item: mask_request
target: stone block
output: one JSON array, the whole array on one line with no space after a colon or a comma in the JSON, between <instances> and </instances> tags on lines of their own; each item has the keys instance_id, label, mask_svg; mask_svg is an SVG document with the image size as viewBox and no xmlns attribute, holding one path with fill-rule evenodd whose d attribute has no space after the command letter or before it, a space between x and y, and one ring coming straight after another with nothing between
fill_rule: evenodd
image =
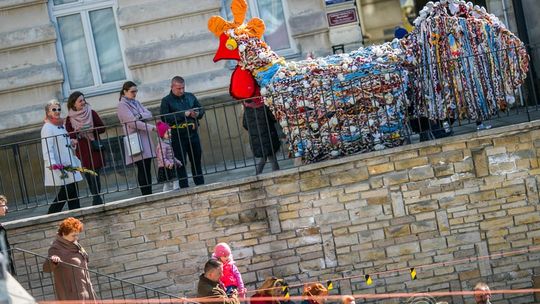
<instances>
[{"instance_id":1,"label":"stone block","mask_svg":"<svg viewBox=\"0 0 540 304\"><path fill-rule=\"evenodd\" d=\"M518 184L520 185L516 185L505 187L501 189L495 189L497 198L504 198L512 196L526 194L525 184Z\"/></svg>"},{"instance_id":2,"label":"stone block","mask_svg":"<svg viewBox=\"0 0 540 304\"><path fill-rule=\"evenodd\" d=\"M241 202L251 202L251 201L264 199L266 196L266 194L263 188L255 188L257 189L247 190L241 191L239 194L239 198Z\"/></svg>"},{"instance_id":3,"label":"stone block","mask_svg":"<svg viewBox=\"0 0 540 304\"><path fill-rule=\"evenodd\" d=\"M417 221L422 221L431 219L435 219L436 217L436 215L434 211L431 211L427 212L419 213L415 214L415 217Z\"/></svg>"},{"instance_id":4,"label":"stone block","mask_svg":"<svg viewBox=\"0 0 540 304\"><path fill-rule=\"evenodd\" d=\"M386 248L386 252L388 257L394 257L412 254L415 253L420 252L420 247L419 242L411 242L409 243L401 244L397 245L389 246Z\"/></svg>"},{"instance_id":5,"label":"stone block","mask_svg":"<svg viewBox=\"0 0 540 304\"><path fill-rule=\"evenodd\" d=\"M384 188L382 189L380 189L362 192L360 195L361 198L364 199L375 197L388 196L389 194L389 193L388 189Z\"/></svg>"},{"instance_id":6,"label":"stone block","mask_svg":"<svg viewBox=\"0 0 540 304\"><path fill-rule=\"evenodd\" d=\"M365 183L365 182L363 183L357 183L350 185L345 186L344 190L346 194L347 193L356 193L368 190L370 189L370 187L369 183Z\"/></svg>"},{"instance_id":7,"label":"stone block","mask_svg":"<svg viewBox=\"0 0 540 304\"><path fill-rule=\"evenodd\" d=\"M375 249L373 250L361 250L360 253L360 257L362 261L374 261L384 259L386 258L386 255L384 250Z\"/></svg>"},{"instance_id":8,"label":"stone block","mask_svg":"<svg viewBox=\"0 0 540 304\"><path fill-rule=\"evenodd\" d=\"M447 248L447 243L446 238L442 237L438 238L435 238L423 240L420 241L421 248L423 252L428 251L434 251L443 249Z\"/></svg>"},{"instance_id":9,"label":"stone block","mask_svg":"<svg viewBox=\"0 0 540 304\"><path fill-rule=\"evenodd\" d=\"M390 196L391 198L392 209L394 217L401 217L406 215L406 213L402 192L392 192Z\"/></svg>"},{"instance_id":10,"label":"stone block","mask_svg":"<svg viewBox=\"0 0 540 304\"><path fill-rule=\"evenodd\" d=\"M496 192L492 190L487 190L489 191L483 191L469 194L469 199L471 203L475 203L479 201L487 201L492 200L497 198L496 193Z\"/></svg>"},{"instance_id":11,"label":"stone block","mask_svg":"<svg viewBox=\"0 0 540 304\"><path fill-rule=\"evenodd\" d=\"M387 238L393 238L405 236L411 234L411 230L409 224L404 224L406 225L398 225L387 227L384 228L385 234Z\"/></svg>"},{"instance_id":12,"label":"stone block","mask_svg":"<svg viewBox=\"0 0 540 304\"><path fill-rule=\"evenodd\" d=\"M329 177L332 186L338 186L348 184L355 183L367 180L369 177L368 171L366 167L362 167L360 168L356 168L341 172L332 174Z\"/></svg>"},{"instance_id":13,"label":"stone block","mask_svg":"<svg viewBox=\"0 0 540 304\"><path fill-rule=\"evenodd\" d=\"M434 176L433 168L429 165L425 165L425 166L416 167L409 170L409 179L412 181L418 181L433 178Z\"/></svg>"},{"instance_id":14,"label":"stone block","mask_svg":"<svg viewBox=\"0 0 540 304\"><path fill-rule=\"evenodd\" d=\"M394 163L390 162L386 163L385 163L374 165L372 165L368 166L368 171L371 176L380 174L393 171L395 170L394 165Z\"/></svg>"},{"instance_id":15,"label":"stone block","mask_svg":"<svg viewBox=\"0 0 540 304\"><path fill-rule=\"evenodd\" d=\"M407 171L401 171L399 172L394 172L387 174L384 175L382 180L383 180L384 185L388 186L397 185L403 184L409 182L409 175Z\"/></svg>"},{"instance_id":16,"label":"stone block","mask_svg":"<svg viewBox=\"0 0 540 304\"><path fill-rule=\"evenodd\" d=\"M392 162L394 162L409 159L413 159L418 157L418 150L414 149L407 151L401 151L401 152L390 155L389 161Z\"/></svg>"},{"instance_id":17,"label":"stone block","mask_svg":"<svg viewBox=\"0 0 540 304\"><path fill-rule=\"evenodd\" d=\"M411 232L414 234L424 232L437 230L437 222L434 220L426 220L424 221L418 221L411 224Z\"/></svg>"},{"instance_id":18,"label":"stone block","mask_svg":"<svg viewBox=\"0 0 540 304\"><path fill-rule=\"evenodd\" d=\"M508 215L514 215L528 213L535 213L539 212L537 211L535 206L524 206L522 207L515 208L509 209L507 209Z\"/></svg>"},{"instance_id":19,"label":"stone block","mask_svg":"<svg viewBox=\"0 0 540 304\"><path fill-rule=\"evenodd\" d=\"M454 234L447 236L447 239L448 247L453 247L470 244L474 244L480 242L481 238L480 237L480 232L476 231L472 231L474 232L470 232L459 234Z\"/></svg>"},{"instance_id":20,"label":"stone block","mask_svg":"<svg viewBox=\"0 0 540 304\"><path fill-rule=\"evenodd\" d=\"M429 158L429 162L434 165L437 164L441 164L452 163L462 161L464 157L463 152L459 150L454 150L456 151L449 151L438 153L434 155L430 155Z\"/></svg>"},{"instance_id":21,"label":"stone block","mask_svg":"<svg viewBox=\"0 0 540 304\"><path fill-rule=\"evenodd\" d=\"M407 208L409 212L409 214L414 214L426 212L430 211L434 211L439 209L439 205L437 201L435 200L425 200L427 201L422 201L407 205Z\"/></svg>"},{"instance_id":22,"label":"stone block","mask_svg":"<svg viewBox=\"0 0 540 304\"><path fill-rule=\"evenodd\" d=\"M425 157L419 157L411 159L407 159L399 161L395 161L394 164L395 170L401 170L408 169L420 166L423 166L428 164L428 158L424 156Z\"/></svg>"},{"instance_id":23,"label":"stone block","mask_svg":"<svg viewBox=\"0 0 540 304\"><path fill-rule=\"evenodd\" d=\"M287 240L288 248L295 248L313 244L318 244L322 242L322 238L321 238L320 234L318 235L313 235L303 236Z\"/></svg>"},{"instance_id":24,"label":"stone block","mask_svg":"<svg viewBox=\"0 0 540 304\"><path fill-rule=\"evenodd\" d=\"M311 227L315 223L315 219L312 217L304 217L306 218L301 218L285 220L281 222L281 226L284 231L291 230L295 230L301 228Z\"/></svg>"},{"instance_id":25,"label":"stone block","mask_svg":"<svg viewBox=\"0 0 540 304\"><path fill-rule=\"evenodd\" d=\"M418 150L418 154L421 156L431 155L433 154L440 153L442 150L441 146L429 145L430 146L423 147Z\"/></svg>"},{"instance_id":26,"label":"stone block","mask_svg":"<svg viewBox=\"0 0 540 304\"><path fill-rule=\"evenodd\" d=\"M441 177L450 176L454 174L454 168L453 164L449 163L451 164L434 164L433 167L435 177Z\"/></svg>"},{"instance_id":27,"label":"stone block","mask_svg":"<svg viewBox=\"0 0 540 304\"><path fill-rule=\"evenodd\" d=\"M442 151L447 151L460 150L464 150L467 148L465 142L456 142L458 143L444 144L442 147Z\"/></svg>"},{"instance_id":28,"label":"stone block","mask_svg":"<svg viewBox=\"0 0 540 304\"><path fill-rule=\"evenodd\" d=\"M468 158L460 162L456 162L452 165L454 165L454 171L457 173L469 172L473 172L475 168L474 167L473 159L472 158Z\"/></svg>"},{"instance_id":29,"label":"stone block","mask_svg":"<svg viewBox=\"0 0 540 304\"><path fill-rule=\"evenodd\" d=\"M296 193L300 192L300 188L299 183L295 181L296 182L286 183L279 184L281 183L279 183L269 186L266 187L266 190L268 197L282 196L283 195L289 194Z\"/></svg>"},{"instance_id":30,"label":"stone block","mask_svg":"<svg viewBox=\"0 0 540 304\"><path fill-rule=\"evenodd\" d=\"M330 181L328 176L320 176L318 177L306 179L301 179L300 182L300 190L303 191L307 191L326 187L330 186Z\"/></svg>"},{"instance_id":31,"label":"stone block","mask_svg":"<svg viewBox=\"0 0 540 304\"><path fill-rule=\"evenodd\" d=\"M516 215L514 218L516 226L517 225L523 225L528 224L539 223L540 221L540 212L536 211L537 212L533 212L526 214L520 215Z\"/></svg>"},{"instance_id":32,"label":"stone block","mask_svg":"<svg viewBox=\"0 0 540 304\"><path fill-rule=\"evenodd\" d=\"M389 201L389 197L387 196L381 196L377 197L372 197L366 198L367 204L370 205L381 205L385 204Z\"/></svg>"}]
</instances>

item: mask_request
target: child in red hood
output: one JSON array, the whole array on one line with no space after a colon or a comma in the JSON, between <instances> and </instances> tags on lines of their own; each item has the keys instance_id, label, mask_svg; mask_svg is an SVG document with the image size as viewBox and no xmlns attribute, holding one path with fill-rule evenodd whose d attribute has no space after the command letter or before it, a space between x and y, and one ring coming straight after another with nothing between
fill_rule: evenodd
<instances>
[{"instance_id":1,"label":"child in red hood","mask_svg":"<svg viewBox=\"0 0 540 304\"><path fill-rule=\"evenodd\" d=\"M226 290L233 288L237 289L239 297L245 297L246 290L240 273L234 262L231 250L227 243L218 243L215 247L212 257L219 260L223 263L223 272L220 281L224 286Z\"/></svg>"}]
</instances>

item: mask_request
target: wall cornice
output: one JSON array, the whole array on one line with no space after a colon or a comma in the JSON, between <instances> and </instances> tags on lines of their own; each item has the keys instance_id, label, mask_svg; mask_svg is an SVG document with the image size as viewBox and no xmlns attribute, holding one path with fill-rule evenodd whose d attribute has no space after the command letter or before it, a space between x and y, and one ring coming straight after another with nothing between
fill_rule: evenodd
<instances>
[{"instance_id":1,"label":"wall cornice","mask_svg":"<svg viewBox=\"0 0 540 304\"><path fill-rule=\"evenodd\" d=\"M35 27L22 29L4 33L0 33L0 52L6 52L24 48L28 48L32 47L56 42L56 33L54 27L50 24Z\"/></svg>"},{"instance_id":2,"label":"wall cornice","mask_svg":"<svg viewBox=\"0 0 540 304\"><path fill-rule=\"evenodd\" d=\"M191 1L164 0L166 1L160 1L159 5L153 2L149 2L148 4L123 7L118 9L118 17L119 27L122 29L128 29L142 26L150 24L166 22L171 20L193 16L197 16L210 13L218 13L220 8L219 2L210 0L199 0L195 6Z\"/></svg>"},{"instance_id":3,"label":"wall cornice","mask_svg":"<svg viewBox=\"0 0 540 304\"><path fill-rule=\"evenodd\" d=\"M0 11L4 11L16 9L24 7L42 4L46 4L48 0L4 0L0 2Z\"/></svg>"}]
</instances>

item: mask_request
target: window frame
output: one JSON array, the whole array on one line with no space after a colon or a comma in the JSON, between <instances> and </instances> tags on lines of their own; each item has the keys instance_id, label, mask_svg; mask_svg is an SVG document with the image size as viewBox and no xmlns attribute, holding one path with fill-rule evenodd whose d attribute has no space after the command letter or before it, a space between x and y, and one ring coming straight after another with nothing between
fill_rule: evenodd
<instances>
[{"instance_id":1,"label":"window frame","mask_svg":"<svg viewBox=\"0 0 540 304\"><path fill-rule=\"evenodd\" d=\"M283 10L285 24L287 31L287 36L289 43L290 47L286 49L277 50L271 49L281 56L286 57L294 56L298 54L297 45L291 34L291 28L289 24L288 5L287 0L276 0L281 2ZM253 17L260 17L260 13L258 5L256 0L246 0L248 3L248 12L246 15L246 19L250 14L252 18ZM228 5L227 0L222 0L222 9L221 14L226 20L228 15L227 12L230 11L230 7L226 5ZM245 20L246 23L249 20ZM264 40L264 34L262 39Z\"/></svg>"},{"instance_id":2,"label":"window frame","mask_svg":"<svg viewBox=\"0 0 540 304\"><path fill-rule=\"evenodd\" d=\"M62 86L63 92L63 96L67 97L72 91L76 90L80 91L88 97L92 96L96 96L118 91L122 85L130 76L124 52L125 48L123 38L118 24L117 7L117 0L78 0L68 4L55 5L53 0L49 0L49 14L54 25L57 36L56 42L56 46L58 57L64 76L64 80ZM123 79L107 83L103 83L95 43L94 36L90 19L90 11L92 11L111 8L114 18L123 66L125 78ZM88 53L92 77L94 84L91 86L79 88L71 88L67 66L59 30L58 18L75 14L78 14L80 17Z\"/></svg>"}]
</instances>

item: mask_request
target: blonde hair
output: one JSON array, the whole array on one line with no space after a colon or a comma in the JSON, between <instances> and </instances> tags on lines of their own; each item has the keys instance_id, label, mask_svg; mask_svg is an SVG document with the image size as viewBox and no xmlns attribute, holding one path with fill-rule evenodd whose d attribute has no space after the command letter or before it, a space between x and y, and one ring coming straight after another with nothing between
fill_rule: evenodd
<instances>
[{"instance_id":1,"label":"blonde hair","mask_svg":"<svg viewBox=\"0 0 540 304\"><path fill-rule=\"evenodd\" d=\"M48 113L51 107L55 105L57 105L61 106L61 103L56 99L53 99L49 100L46 104L44 110L45 108L45 113Z\"/></svg>"},{"instance_id":2,"label":"blonde hair","mask_svg":"<svg viewBox=\"0 0 540 304\"><path fill-rule=\"evenodd\" d=\"M2 201L6 203L7 205L7 199L5 195L0 195L0 201Z\"/></svg>"}]
</instances>

